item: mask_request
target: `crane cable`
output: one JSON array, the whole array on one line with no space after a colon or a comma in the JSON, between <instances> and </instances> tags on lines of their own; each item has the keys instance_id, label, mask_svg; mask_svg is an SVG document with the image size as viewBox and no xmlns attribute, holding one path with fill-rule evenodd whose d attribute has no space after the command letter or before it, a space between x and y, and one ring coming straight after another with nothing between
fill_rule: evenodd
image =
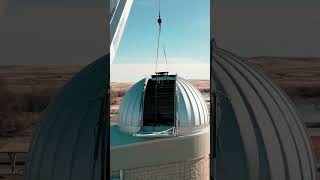
<instances>
[{"instance_id":1,"label":"crane cable","mask_svg":"<svg viewBox=\"0 0 320 180\"><path fill-rule=\"evenodd\" d=\"M162 27L161 9L161 5L160 0L158 0L158 9L159 7L158 12L159 12L157 21L159 29L157 41L157 48L156 63L156 68L155 72L157 73L158 68L159 54L160 42ZM166 68L167 70L167 57L165 49L165 46L163 45L164 54L165 58Z\"/></svg>"}]
</instances>

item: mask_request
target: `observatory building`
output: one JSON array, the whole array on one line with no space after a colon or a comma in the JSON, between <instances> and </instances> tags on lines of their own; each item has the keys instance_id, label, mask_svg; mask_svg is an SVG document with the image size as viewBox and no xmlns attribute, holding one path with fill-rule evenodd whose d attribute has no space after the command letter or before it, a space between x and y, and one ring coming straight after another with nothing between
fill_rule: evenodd
<instances>
[{"instance_id":1,"label":"observatory building","mask_svg":"<svg viewBox=\"0 0 320 180\"><path fill-rule=\"evenodd\" d=\"M119 110L118 119L118 124L113 125L110 132L111 142L111 165L112 177L126 180L135 179L154 179L158 178L167 179L186 179L190 180L205 179L209 179L209 154L210 150L209 127L209 116L207 106L200 92L186 80L176 75L169 75L166 73L160 73L139 81L130 88L123 99Z\"/></svg>"},{"instance_id":2,"label":"observatory building","mask_svg":"<svg viewBox=\"0 0 320 180\"><path fill-rule=\"evenodd\" d=\"M176 90L174 94L168 97L167 101L173 101L176 97L174 109L172 106L163 107L169 109L170 114L162 114L162 103L159 101L159 113L149 112L155 107L149 104L148 98L153 98L152 90L148 94L148 89L156 88L156 84L153 80L161 77L154 77L147 80L143 79L131 88L124 99L120 109L119 123L110 127L110 166L110 171L113 176L119 179L157 176L172 180L179 179L201 179L209 176L205 170L209 164L209 152L211 160L211 176L215 179L262 180L317 180L315 160L307 133L294 106L289 99L270 79L256 68L248 64L245 59L213 45L211 77L212 94L210 131L205 111L201 116L202 105L201 99L196 90L186 81L176 76L165 77L175 81L162 84L170 84L171 88L164 88L163 92ZM101 108L100 98L106 94L109 81L108 72L110 64L107 55L92 63L77 74L64 86L42 115L41 120L34 133L25 169L25 180L92 180L101 179L101 174L106 168L103 156L104 152L99 138L99 131ZM152 115L160 120L168 116L168 121L160 123L148 118ZM211 141L209 145L209 136Z\"/></svg>"},{"instance_id":3,"label":"observatory building","mask_svg":"<svg viewBox=\"0 0 320 180\"><path fill-rule=\"evenodd\" d=\"M157 74L136 83L127 93L121 105L117 124L110 125L110 140L107 136L109 128L106 121L102 121L106 116L109 121L109 82L110 64L117 49L130 7L132 1L113 0L111 11L111 59L109 53L86 67L73 77L60 91L44 112L40 122L34 133L25 169L25 180L105 180L109 159L105 157L109 150L104 143L111 144L110 155L110 172L115 179L152 179L156 176L168 180L209 180L209 153L210 157L211 179L220 180L317 180L315 160L306 130L294 106L282 90L257 68L250 65L242 58L219 47L212 41L211 54L211 105L210 122L208 118L208 113L200 93L187 81L177 76L162 74Z\"/></svg>"},{"instance_id":4,"label":"observatory building","mask_svg":"<svg viewBox=\"0 0 320 180\"><path fill-rule=\"evenodd\" d=\"M118 121L122 130L128 133L132 133L138 136L155 136L178 135L195 133L209 126L209 118L207 106L200 92L191 84L186 80L176 75L154 75L150 78L144 79L135 84L126 94L120 107ZM162 130L162 133L158 132Z\"/></svg>"}]
</instances>

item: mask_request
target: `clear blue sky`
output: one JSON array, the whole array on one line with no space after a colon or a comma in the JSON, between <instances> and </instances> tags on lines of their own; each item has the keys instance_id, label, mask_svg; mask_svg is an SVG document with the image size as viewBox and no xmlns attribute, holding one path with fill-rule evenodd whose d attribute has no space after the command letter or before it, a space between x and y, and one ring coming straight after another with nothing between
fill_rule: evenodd
<instances>
[{"instance_id":1,"label":"clear blue sky","mask_svg":"<svg viewBox=\"0 0 320 180\"><path fill-rule=\"evenodd\" d=\"M161 0L161 14L163 21L163 26L160 56L160 63L164 63L163 56L164 58L162 45L165 44L168 63L176 64L177 63L198 63L209 63L210 45L209 46L210 32L210 0ZM151 64L155 63L156 57L157 42L158 28L157 24L158 8L158 0L134 0L124 33L118 49L114 63L117 64Z\"/></svg>"}]
</instances>

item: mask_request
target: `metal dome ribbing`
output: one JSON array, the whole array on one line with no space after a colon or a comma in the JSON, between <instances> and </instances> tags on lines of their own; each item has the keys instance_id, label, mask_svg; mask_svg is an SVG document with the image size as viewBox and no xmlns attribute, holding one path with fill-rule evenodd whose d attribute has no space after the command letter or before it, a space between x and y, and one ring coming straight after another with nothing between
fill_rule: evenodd
<instances>
[{"instance_id":1,"label":"metal dome ribbing","mask_svg":"<svg viewBox=\"0 0 320 180\"><path fill-rule=\"evenodd\" d=\"M42 116L39 124L33 134L32 142L29 151L25 169L25 180L83 180L100 179L101 171L100 165L101 159L101 144L98 148L96 145L97 139L97 131L99 119L100 98L106 95L109 82L109 55L99 59L82 70L77 74L61 89L59 93L49 105ZM95 150L99 152L95 159Z\"/></svg>"},{"instance_id":2,"label":"metal dome ribbing","mask_svg":"<svg viewBox=\"0 0 320 180\"><path fill-rule=\"evenodd\" d=\"M121 129L129 133L135 133L139 131L141 127L140 121L141 121L143 114L142 116L143 96L143 92L145 84L145 79L142 79L131 87L128 91L124 97L122 101L119 109L118 120Z\"/></svg>"},{"instance_id":3,"label":"metal dome ribbing","mask_svg":"<svg viewBox=\"0 0 320 180\"><path fill-rule=\"evenodd\" d=\"M178 76L176 79L176 89L177 103L176 108L178 129L181 132L194 131L199 130L209 124L209 116L207 106L204 99L199 91L190 83L186 80ZM122 130L128 133L137 133L140 129L142 120L143 112L144 87L145 89L146 79L142 79L131 87L128 91L124 97L119 110L118 121L120 126Z\"/></svg>"},{"instance_id":4,"label":"metal dome ribbing","mask_svg":"<svg viewBox=\"0 0 320 180\"><path fill-rule=\"evenodd\" d=\"M216 106L217 134L218 138L217 147L217 155L216 173L217 179L260 180L316 180L316 175L315 162L311 146L303 123L300 119L294 106L284 92L273 83L270 79L256 68L248 64L245 59L224 50L212 43L212 72L213 82L212 86L217 96L217 102Z\"/></svg>"}]
</instances>

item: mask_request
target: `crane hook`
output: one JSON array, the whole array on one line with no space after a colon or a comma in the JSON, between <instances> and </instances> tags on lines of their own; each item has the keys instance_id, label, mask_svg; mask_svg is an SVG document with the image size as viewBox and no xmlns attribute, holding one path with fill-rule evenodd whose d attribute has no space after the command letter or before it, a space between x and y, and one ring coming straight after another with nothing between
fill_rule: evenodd
<instances>
[{"instance_id":1,"label":"crane hook","mask_svg":"<svg viewBox=\"0 0 320 180\"><path fill-rule=\"evenodd\" d=\"M162 21L160 14L159 15L158 20L157 21L159 25L159 27L161 27Z\"/></svg>"}]
</instances>

